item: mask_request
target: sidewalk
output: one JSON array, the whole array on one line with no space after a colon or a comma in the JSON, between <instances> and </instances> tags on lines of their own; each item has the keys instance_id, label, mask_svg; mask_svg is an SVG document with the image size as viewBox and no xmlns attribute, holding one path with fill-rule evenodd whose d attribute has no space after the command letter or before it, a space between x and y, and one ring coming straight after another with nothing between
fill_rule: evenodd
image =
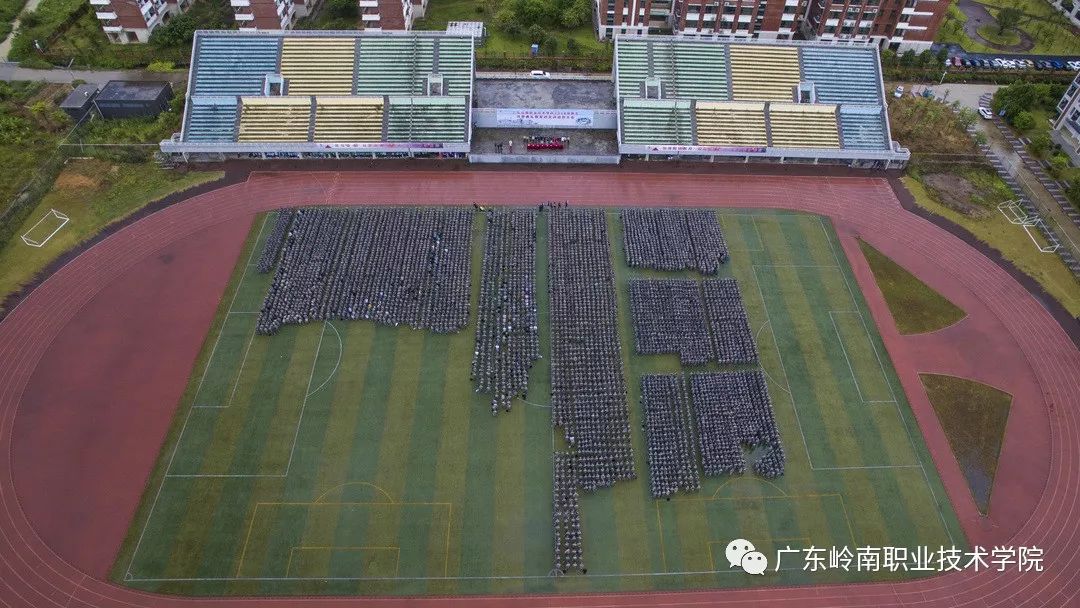
<instances>
[{"instance_id":1,"label":"sidewalk","mask_svg":"<svg viewBox=\"0 0 1080 608\"><path fill-rule=\"evenodd\" d=\"M89 70L71 70L60 68L46 70L19 68L17 63L5 62L0 62L0 81L41 81L55 83L68 83L74 80L103 84L110 80L138 80L180 82L185 82L188 74L186 70L165 73L140 70L109 70L105 71Z\"/></svg>"},{"instance_id":2,"label":"sidewalk","mask_svg":"<svg viewBox=\"0 0 1080 608\"><path fill-rule=\"evenodd\" d=\"M482 72L478 70L475 74L475 79L507 79L530 80L544 81L545 80L579 80L602 81L611 81L612 77L609 73L597 74L575 73L566 73L550 72L548 78L533 78L527 71L516 71L512 72L500 71Z\"/></svg>"}]
</instances>

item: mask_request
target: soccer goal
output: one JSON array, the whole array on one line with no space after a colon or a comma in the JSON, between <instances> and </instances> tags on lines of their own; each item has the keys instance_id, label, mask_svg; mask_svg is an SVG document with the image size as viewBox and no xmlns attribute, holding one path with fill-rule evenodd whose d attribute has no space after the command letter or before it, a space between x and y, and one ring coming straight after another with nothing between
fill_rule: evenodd
<instances>
[{"instance_id":1,"label":"soccer goal","mask_svg":"<svg viewBox=\"0 0 1080 608\"><path fill-rule=\"evenodd\" d=\"M42 247L66 225L71 220L68 216L54 209L50 209L45 215L21 236L24 243L32 247L38 248Z\"/></svg>"},{"instance_id":2,"label":"soccer goal","mask_svg":"<svg viewBox=\"0 0 1080 608\"><path fill-rule=\"evenodd\" d=\"M1007 219L1011 223L1022 227L1039 251L1045 253L1055 253L1061 246L1052 232L1046 227L1042 218L1034 214L1028 214L1022 205L1020 200L1013 200L998 204L998 209ZM1038 229L1041 238L1037 238L1032 232L1032 228Z\"/></svg>"}]
</instances>

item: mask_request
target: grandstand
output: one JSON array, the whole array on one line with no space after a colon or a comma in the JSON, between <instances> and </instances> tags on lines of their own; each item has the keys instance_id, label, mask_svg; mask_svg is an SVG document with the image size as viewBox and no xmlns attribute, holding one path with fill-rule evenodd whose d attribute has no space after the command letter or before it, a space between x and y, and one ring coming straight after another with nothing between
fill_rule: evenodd
<instances>
[{"instance_id":1,"label":"grandstand","mask_svg":"<svg viewBox=\"0 0 1080 608\"><path fill-rule=\"evenodd\" d=\"M891 140L877 48L855 42L749 41L718 37L624 35L616 37L614 68L619 119L619 151L624 158L693 157L704 160L770 160L782 162L839 163L858 167L885 168L902 165L911 154Z\"/></svg>"},{"instance_id":2,"label":"grandstand","mask_svg":"<svg viewBox=\"0 0 1080 608\"><path fill-rule=\"evenodd\" d=\"M191 160L215 160L227 158L361 158L411 156L460 157L469 151L474 62L473 37L443 32L365 31L197 31L193 45L187 100L181 132L161 143L161 151Z\"/></svg>"}]
</instances>

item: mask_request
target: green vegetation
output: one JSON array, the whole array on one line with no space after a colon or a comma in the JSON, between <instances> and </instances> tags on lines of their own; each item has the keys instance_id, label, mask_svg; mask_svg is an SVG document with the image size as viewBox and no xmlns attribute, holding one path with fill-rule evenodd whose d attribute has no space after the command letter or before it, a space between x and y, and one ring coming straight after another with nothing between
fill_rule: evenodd
<instances>
[{"instance_id":1,"label":"green vegetation","mask_svg":"<svg viewBox=\"0 0 1080 608\"><path fill-rule=\"evenodd\" d=\"M0 219L0 235L5 235L10 233L8 205L32 178L39 173L50 171L57 145L70 123L66 116L59 111L56 104L66 96L70 88L65 85L50 85L34 82L0 82L0 155L4 160L4 171L0 172ZM0 243L7 237L0 236ZM16 218L15 224L22 218Z\"/></svg>"},{"instance_id":2,"label":"green vegetation","mask_svg":"<svg viewBox=\"0 0 1080 608\"><path fill-rule=\"evenodd\" d=\"M1024 52L1032 54L1063 55L1080 54L1080 37L1075 34L1071 22L1046 0L980 0L999 23L1004 19L1007 23L1015 16L1003 14L1007 12L1017 13L1015 27L1030 36L1035 44L1034 48Z\"/></svg>"},{"instance_id":3,"label":"green vegetation","mask_svg":"<svg viewBox=\"0 0 1080 608\"><path fill-rule=\"evenodd\" d=\"M126 217L150 203L174 192L221 177L220 172L193 172L180 174L162 169L153 163L130 164L91 159L69 161L50 190L15 231L19 235L24 234L53 209L69 217L70 221L41 248L29 247L19 238L12 239L0 249L0 301L27 283L52 261L115 222ZM45 221L31 237L47 235L57 224Z\"/></svg>"},{"instance_id":4,"label":"green vegetation","mask_svg":"<svg viewBox=\"0 0 1080 608\"><path fill-rule=\"evenodd\" d=\"M581 497L587 576L551 577L551 454L564 440L549 424L550 359L539 359L530 374L529 403L517 401L509 414L490 416L487 396L475 394L468 375L476 327L447 336L361 321L290 326L273 337L252 336L255 314L272 277L246 268L272 223L257 220L190 379L159 461L111 575L117 583L168 594L211 595L550 593L747 586L766 578L769 585L908 579L919 573L804 572L795 561L765 578L729 571L722 552L729 539L744 535L771 558L778 547L966 544L902 390L832 228L820 217L787 211L718 212L733 258L720 272L738 278L759 347L787 457L786 475L772 482L749 475L704 479L701 492L658 502L649 497L640 408L640 375L681 370L678 357L633 355L628 286L630 277L660 274L629 269L621 254L621 227L614 210L607 215L638 479ZM550 350L546 221L538 224L537 290L542 354ZM484 218L477 214L473 234L473 307L478 296Z\"/></svg>"},{"instance_id":5,"label":"green vegetation","mask_svg":"<svg viewBox=\"0 0 1080 608\"><path fill-rule=\"evenodd\" d=\"M195 29L229 29L235 27L230 4L216 0L197 0L186 13L173 17L170 22L155 29L148 44L114 44L109 42L91 8L84 0L42 0L37 10L25 16L12 44L10 59L39 67L65 65L72 60L76 67L119 69L143 68L155 63L170 62L174 65L187 65L190 58L190 46ZM39 41L43 51L34 50L33 40Z\"/></svg>"},{"instance_id":6,"label":"green vegetation","mask_svg":"<svg viewBox=\"0 0 1080 608\"><path fill-rule=\"evenodd\" d=\"M1012 399L1011 395L987 385L958 377L932 374L920 374L920 378L972 493L973 498L981 513L986 515L989 511L993 482Z\"/></svg>"},{"instance_id":7,"label":"green vegetation","mask_svg":"<svg viewBox=\"0 0 1080 608\"><path fill-rule=\"evenodd\" d=\"M979 35L991 43L997 45L1005 47L1012 47L1018 45L1021 41L1020 35L1010 29L1001 31L999 27L990 24L981 26L977 30Z\"/></svg>"},{"instance_id":8,"label":"green vegetation","mask_svg":"<svg viewBox=\"0 0 1080 608\"><path fill-rule=\"evenodd\" d=\"M977 115L969 108L956 113L952 107L933 99L905 96L900 99L891 99L888 108L893 137L914 153L922 153L975 154L977 150L965 128L977 120Z\"/></svg>"},{"instance_id":9,"label":"green vegetation","mask_svg":"<svg viewBox=\"0 0 1080 608\"><path fill-rule=\"evenodd\" d=\"M591 3L581 0L560 0L553 2L538 0L433 0L429 5L425 17L416 24L416 29L443 30L450 21L485 21L487 36L477 52L477 64L482 69L530 69L556 65L568 68L604 71L611 69L612 47L610 43L598 41L591 23ZM532 43L541 44L541 57L531 58L529 54Z\"/></svg>"},{"instance_id":10,"label":"green vegetation","mask_svg":"<svg viewBox=\"0 0 1080 608\"><path fill-rule=\"evenodd\" d=\"M1071 272L1056 254L1041 253L1034 245L1026 232L1019 226L1010 223L1001 213L994 211L972 215L955 210L942 202L925 187L917 176L902 178L906 187L913 195L919 206L962 227L979 240L1000 252L1004 258L1010 261L1020 270L1034 279L1073 316L1080 316L1080 286Z\"/></svg>"},{"instance_id":11,"label":"green vegetation","mask_svg":"<svg viewBox=\"0 0 1080 608\"><path fill-rule=\"evenodd\" d=\"M1019 43L1019 36L1014 30L1019 30L1030 36L1036 46L1024 53L1054 55L1080 54L1080 38L1073 32L1071 23L1045 0L979 0L995 18L998 23L981 26L977 32L995 44L1013 45ZM952 4L937 34L936 42L947 44L958 44L967 51L981 53L995 53L999 51L971 39L963 30L968 18L956 5Z\"/></svg>"},{"instance_id":12,"label":"green vegetation","mask_svg":"<svg viewBox=\"0 0 1080 608\"><path fill-rule=\"evenodd\" d=\"M860 239L859 244L900 333L905 335L931 332L950 326L967 316L965 312L921 281L901 266L865 242Z\"/></svg>"},{"instance_id":13,"label":"green vegetation","mask_svg":"<svg viewBox=\"0 0 1080 608\"><path fill-rule=\"evenodd\" d=\"M0 0L0 41L2 41L12 32L13 22L24 7L26 0Z\"/></svg>"}]
</instances>

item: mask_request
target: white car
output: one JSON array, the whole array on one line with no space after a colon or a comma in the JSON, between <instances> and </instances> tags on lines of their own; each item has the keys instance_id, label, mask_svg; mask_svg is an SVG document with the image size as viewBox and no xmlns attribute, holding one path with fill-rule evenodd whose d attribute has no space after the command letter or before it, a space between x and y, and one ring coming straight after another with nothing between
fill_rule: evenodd
<instances>
[{"instance_id":1,"label":"white car","mask_svg":"<svg viewBox=\"0 0 1080 608\"><path fill-rule=\"evenodd\" d=\"M990 109L986 107L980 107L978 111L982 118L988 120L992 119L993 115Z\"/></svg>"},{"instance_id":2,"label":"white car","mask_svg":"<svg viewBox=\"0 0 1080 608\"><path fill-rule=\"evenodd\" d=\"M541 70L531 70L530 74L532 78L541 79L545 79L550 78L550 74L548 72Z\"/></svg>"},{"instance_id":3,"label":"white car","mask_svg":"<svg viewBox=\"0 0 1080 608\"><path fill-rule=\"evenodd\" d=\"M903 97L904 91L904 86L902 85L898 85L895 89L893 93L894 97L899 98Z\"/></svg>"}]
</instances>

